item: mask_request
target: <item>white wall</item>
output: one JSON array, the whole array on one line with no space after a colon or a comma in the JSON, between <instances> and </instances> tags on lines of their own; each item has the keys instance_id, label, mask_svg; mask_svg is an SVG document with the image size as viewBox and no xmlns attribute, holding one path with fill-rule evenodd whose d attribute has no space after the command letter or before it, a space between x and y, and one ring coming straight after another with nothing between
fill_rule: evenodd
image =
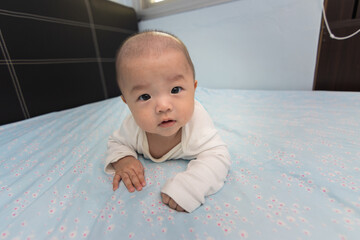
<instances>
[{"instance_id":1,"label":"white wall","mask_svg":"<svg viewBox=\"0 0 360 240\"><path fill-rule=\"evenodd\" d=\"M183 40L187 46L194 62L199 86L215 88L266 89L289 90L312 90L321 18L322 0L239 0L232 2L174 15L140 22L140 30L149 29L158 29L171 32Z\"/></svg>"}]
</instances>

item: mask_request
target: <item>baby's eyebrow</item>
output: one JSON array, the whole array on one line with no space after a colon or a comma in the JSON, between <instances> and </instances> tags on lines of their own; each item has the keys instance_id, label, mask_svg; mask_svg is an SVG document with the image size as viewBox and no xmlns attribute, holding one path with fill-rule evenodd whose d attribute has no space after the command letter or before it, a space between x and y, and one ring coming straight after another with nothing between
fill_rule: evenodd
<instances>
[{"instance_id":1,"label":"baby's eyebrow","mask_svg":"<svg viewBox=\"0 0 360 240\"><path fill-rule=\"evenodd\" d=\"M169 78L170 81L177 81L185 79L183 78L185 77L181 74L178 74Z\"/></svg>"},{"instance_id":2,"label":"baby's eyebrow","mask_svg":"<svg viewBox=\"0 0 360 240\"><path fill-rule=\"evenodd\" d=\"M131 93L138 91L140 91L148 88L149 84L140 84L133 86L130 92Z\"/></svg>"}]
</instances>

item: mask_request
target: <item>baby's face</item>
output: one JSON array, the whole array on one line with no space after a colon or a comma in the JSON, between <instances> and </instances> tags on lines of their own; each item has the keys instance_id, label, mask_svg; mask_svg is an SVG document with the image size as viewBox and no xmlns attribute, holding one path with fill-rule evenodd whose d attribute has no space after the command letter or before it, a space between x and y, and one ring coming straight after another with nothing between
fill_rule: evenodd
<instances>
[{"instance_id":1,"label":"baby's face","mask_svg":"<svg viewBox=\"0 0 360 240\"><path fill-rule=\"evenodd\" d=\"M120 83L124 101L126 102L136 122L143 131L167 137L175 135L191 118L194 110L194 98L197 82L194 80L192 71L183 53L176 50L166 50L159 56L152 56L132 58L125 63L122 68L122 79Z\"/></svg>"}]
</instances>

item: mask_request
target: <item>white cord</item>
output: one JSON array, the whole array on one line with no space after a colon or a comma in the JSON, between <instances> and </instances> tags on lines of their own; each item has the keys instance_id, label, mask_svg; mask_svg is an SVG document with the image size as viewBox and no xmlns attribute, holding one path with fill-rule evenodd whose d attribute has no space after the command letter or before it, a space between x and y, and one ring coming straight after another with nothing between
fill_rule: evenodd
<instances>
[{"instance_id":1,"label":"white cord","mask_svg":"<svg viewBox=\"0 0 360 240\"><path fill-rule=\"evenodd\" d=\"M355 32L354 33L347 36L341 37L336 36L331 32L327 19L325 11L325 7L323 5L322 11L323 9L323 13L325 24L329 33L331 38L337 40L345 40L350 38L354 36L359 33L360 33L360 29L359 29Z\"/></svg>"}]
</instances>

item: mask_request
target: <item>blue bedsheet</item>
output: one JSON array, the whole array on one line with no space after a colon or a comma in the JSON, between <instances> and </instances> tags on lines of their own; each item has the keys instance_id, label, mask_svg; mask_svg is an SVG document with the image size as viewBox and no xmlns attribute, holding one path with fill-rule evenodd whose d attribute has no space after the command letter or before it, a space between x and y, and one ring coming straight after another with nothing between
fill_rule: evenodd
<instances>
[{"instance_id":1,"label":"blue bedsheet","mask_svg":"<svg viewBox=\"0 0 360 240\"><path fill-rule=\"evenodd\" d=\"M317 239L360 239L360 93L323 92L214 90L199 88L195 96L209 112L224 141L228 144L232 159L232 165L225 186L216 194L206 198L206 203L192 213L179 213L162 204L159 191L167 179L186 168L187 162L183 160L174 160L159 164L140 158L145 167L147 185L141 192L129 193L122 183L118 191L112 192L112 176L106 175L103 170L107 138L118 127L129 111L119 98L112 99L64 111L49 114L21 122L0 126L0 239L225 239Z\"/></svg>"}]
</instances>

